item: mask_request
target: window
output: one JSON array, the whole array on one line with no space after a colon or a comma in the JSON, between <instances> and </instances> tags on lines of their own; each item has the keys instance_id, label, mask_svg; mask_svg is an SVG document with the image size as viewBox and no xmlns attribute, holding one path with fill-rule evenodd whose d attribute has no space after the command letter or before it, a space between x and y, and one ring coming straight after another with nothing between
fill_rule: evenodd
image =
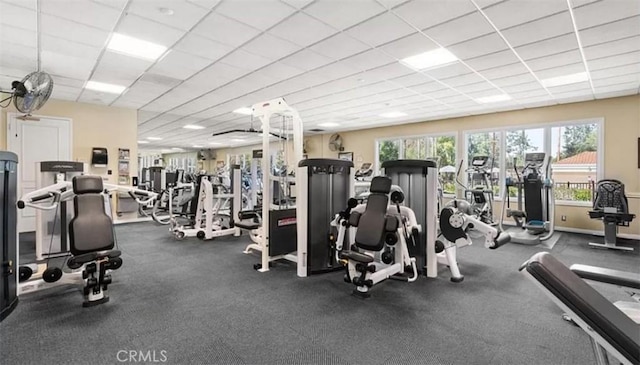
<instances>
[{"instance_id":1,"label":"window","mask_svg":"<svg viewBox=\"0 0 640 365\"><path fill-rule=\"evenodd\" d=\"M489 156L490 160L490 168L491 174L490 181L495 197L499 197L501 193L502 180L505 180L501 176L501 169L503 168L502 149L502 132L498 131L491 132L467 133L467 151L466 166L470 166L473 156ZM471 181L469 176L465 176L466 181Z\"/></svg>"},{"instance_id":2,"label":"window","mask_svg":"<svg viewBox=\"0 0 640 365\"><path fill-rule=\"evenodd\" d=\"M551 150L554 186L556 200L582 202L591 202L594 194L595 183L598 179L598 163L599 125L594 123L561 126L551 128Z\"/></svg>"},{"instance_id":3,"label":"window","mask_svg":"<svg viewBox=\"0 0 640 365\"><path fill-rule=\"evenodd\" d=\"M455 135L441 135L439 136L414 136L410 137L377 141L377 170L379 171L383 162L391 160L402 159L432 159L437 161L441 171L440 175L443 191L448 194L455 194L455 175L448 172L442 173L442 167L449 166L443 171L449 171L455 165L456 157L456 139Z\"/></svg>"},{"instance_id":4,"label":"window","mask_svg":"<svg viewBox=\"0 0 640 365\"><path fill-rule=\"evenodd\" d=\"M602 122L592 120L584 122L574 122L531 128L512 129L466 133L467 153L467 164L474 155L487 155L493 158L491 180L496 197L500 197L501 190L507 177L516 178L514 167L523 168L525 154L533 152L544 152L551 157L551 167L556 201L565 202L582 202L589 205L592 200L596 181L601 177L602 166L598 164L600 157L601 132ZM516 196L517 191L511 188L510 196ZM471 178L467 175L467 182Z\"/></svg>"}]
</instances>

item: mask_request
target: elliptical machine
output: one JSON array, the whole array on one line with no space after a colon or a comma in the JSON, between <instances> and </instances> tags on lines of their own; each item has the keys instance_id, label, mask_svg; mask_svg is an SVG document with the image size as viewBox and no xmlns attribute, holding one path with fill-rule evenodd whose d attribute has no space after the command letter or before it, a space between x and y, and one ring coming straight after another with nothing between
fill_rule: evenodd
<instances>
[{"instance_id":1,"label":"elliptical machine","mask_svg":"<svg viewBox=\"0 0 640 365\"><path fill-rule=\"evenodd\" d=\"M471 175L471 188L465 185L459 180L459 176L464 160L461 159L456 176L456 183L464 189L464 197L469 203L470 214L485 224L495 225L493 214L493 207L494 193L490 178L491 170L489 166L490 156L473 156L471 162L471 166L464 172Z\"/></svg>"},{"instance_id":2,"label":"elliptical machine","mask_svg":"<svg viewBox=\"0 0 640 365\"><path fill-rule=\"evenodd\" d=\"M511 242L524 244L537 245L553 236L555 222L554 213L555 209L554 187L551 178L551 157L542 152L526 153L523 169L519 172L514 158L514 169L517 179L507 177L504 190L502 194L503 204L500 219L500 230L504 231L503 226L504 216L513 217L518 230L509 232L511 236ZM511 209L509 191L511 187L517 188L517 209Z\"/></svg>"}]
</instances>

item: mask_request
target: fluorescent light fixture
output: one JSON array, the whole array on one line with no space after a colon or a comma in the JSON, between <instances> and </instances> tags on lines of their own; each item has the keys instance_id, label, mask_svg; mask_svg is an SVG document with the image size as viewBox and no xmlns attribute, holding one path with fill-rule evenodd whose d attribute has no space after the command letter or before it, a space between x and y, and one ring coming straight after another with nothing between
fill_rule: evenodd
<instances>
[{"instance_id":1,"label":"fluorescent light fixture","mask_svg":"<svg viewBox=\"0 0 640 365\"><path fill-rule=\"evenodd\" d=\"M167 47L154 43L114 32L107 46L107 49L116 52L130 56L147 60L156 61L167 49Z\"/></svg>"},{"instance_id":2,"label":"fluorescent light fixture","mask_svg":"<svg viewBox=\"0 0 640 365\"><path fill-rule=\"evenodd\" d=\"M335 122L325 122L327 123L322 123L318 124L319 127L323 127L328 128L336 127L340 126L340 124Z\"/></svg>"},{"instance_id":3,"label":"fluorescent light fixture","mask_svg":"<svg viewBox=\"0 0 640 365\"><path fill-rule=\"evenodd\" d=\"M408 114L403 112L397 111L392 111L394 112L389 112L381 114L378 116L385 118L394 118L407 116Z\"/></svg>"},{"instance_id":4,"label":"fluorescent light fixture","mask_svg":"<svg viewBox=\"0 0 640 365\"><path fill-rule=\"evenodd\" d=\"M425 69L433 68L445 65L454 62L458 60L458 58L445 48L439 48L434 50L422 53L402 59L400 62L412 68L420 70Z\"/></svg>"},{"instance_id":5,"label":"fluorescent light fixture","mask_svg":"<svg viewBox=\"0 0 640 365\"><path fill-rule=\"evenodd\" d=\"M194 145L191 147L196 148L201 148L204 146L200 145Z\"/></svg>"},{"instance_id":6,"label":"fluorescent light fixture","mask_svg":"<svg viewBox=\"0 0 640 365\"><path fill-rule=\"evenodd\" d=\"M148 144L149 142L150 141L138 140L137 143L140 144Z\"/></svg>"},{"instance_id":7,"label":"fluorescent light fixture","mask_svg":"<svg viewBox=\"0 0 640 365\"><path fill-rule=\"evenodd\" d=\"M210 145L219 145L222 143L218 142L209 142Z\"/></svg>"},{"instance_id":8,"label":"fluorescent light fixture","mask_svg":"<svg viewBox=\"0 0 640 365\"><path fill-rule=\"evenodd\" d=\"M170 149L175 151L179 150L182 150L182 148L174 147Z\"/></svg>"},{"instance_id":9,"label":"fluorescent light fixture","mask_svg":"<svg viewBox=\"0 0 640 365\"><path fill-rule=\"evenodd\" d=\"M246 139L235 138L233 139L231 139L231 141L236 142L244 142L245 140Z\"/></svg>"},{"instance_id":10,"label":"fluorescent light fixture","mask_svg":"<svg viewBox=\"0 0 640 365\"><path fill-rule=\"evenodd\" d=\"M182 127L185 129L200 130L205 128L204 126L194 125L186 125Z\"/></svg>"},{"instance_id":11,"label":"fluorescent light fixture","mask_svg":"<svg viewBox=\"0 0 640 365\"><path fill-rule=\"evenodd\" d=\"M239 108L233 111L233 113L245 115L252 115L252 108L246 107L241 107L243 108Z\"/></svg>"},{"instance_id":12,"label":"fluorescent light fixture","mask_svg":"<svg viewBox=\"0 0 640 365\"><path fill-rule=\"evenodd\" d=\"M85 87L87 89L96 91L109 93L116 94L121 94L127 87L119 85L105 83L94 81L88 81Z\"/></svg>"},{"instance_id":13,"label":"fluorescent light fixture","mask_svg":"<svg viewBox=\"0 0 640 365\"><path fill-rule=\"evenodd\" d=\"M482 97L475 99L476 102L481 103L491 103L505 101L513 99L509 95L505 94L497 94L499 95L494 95L490 96Z\"/></svg>"},{"instance_id":14,"label":"fluorescent light fixture","mask_svg":"<svg viewBox=\"0 0 640 365\"><path fill-rule=\"evenodd\" d=\"M159 140L162 140L162 138L158 137L147 137L148 140L157 140L155 141Z\"/></svg>"},{"instance_id":15,"label":"fluorescent light fixture","mask_svg":"<svg viewBox=\"0 0 640 365\"><path fill-rule=\"evenodd\" d=\"M545 79L541 80L542 84L546 87L552 87L582 82L589 80L589 76L586 72L577 73Z\"/></svg>"}]
</instances>

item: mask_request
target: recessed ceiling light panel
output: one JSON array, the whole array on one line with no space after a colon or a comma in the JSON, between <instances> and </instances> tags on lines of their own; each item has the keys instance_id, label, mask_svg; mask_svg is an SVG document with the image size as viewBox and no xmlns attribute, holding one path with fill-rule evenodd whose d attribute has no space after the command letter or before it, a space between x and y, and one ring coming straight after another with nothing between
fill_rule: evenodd
<instances>
[{"instance_id":1,"label":"recessed ceiling light panel","mask_svg":"<svg viewBox=\"0 0 640 365\"><path fill-rule=\"evenodd\" d=\"M246 107L241 107L243 108L239 108L233 111L233 113L245 115L252 115L252 108Z\"/></svg>"},{"instance_id":2,"label":"recessed ceiling light panel","mask_svg":"<svg viewBox=\"0 0 640 365\"><path fill-rule=\"evenodd\" d=\"M399 60L401 63L414 69L421 70L429 69L443 66L459 60L456 56L445 48L439 48L434 50L422 53Z\"/></svg>"},{"instance_id":3,"label":"recessed ceiling light panel","mask_svg":"<svg viewBox=\"0 0 640 365\"><path fill-rule=\"evenodd\" d=\"M542 84L546 87L552 87L571 84L576 83L587 81L589 80L588 74L585 71L580 73L570 74L541 80Z\"/></svg>"},{"instance_id":4,"label":"recessed ceiling light panel","mask_svg":"<svg viewBox=\"0 0 640 365\"><path fill-rule=\"evenodd\" d=\"M385 118L394 118L407 116L408 114L403 112L397 111L391 111L393 112L389 112L381 114L378 116Z\"/></svg>"},{"instance_id":5,"label":"recessed ceiling light panel","mask_svg":"<svg viewBox=\"0 0 640 365\"><path fill-rule=\"evenodd\" d=\"M119 85L105 83L94 81L88 81L85 87L86 89L101 92L116 94L121 94L127 87Z\"/></svg>"},{"instance_id":6,"label":"recessed ceiling light panel","mask_svg":"<svg viewBox=\"0 0 640 365\"><path fill-rule=\"evenodd\" d=\"M499 94L497 95L493 95L479 98L475 99L476 102L484 104L487 103L492 103L511 100L512 99L510 95L504 94Z\"/></svg>"},{"instance_id":7,"label":"recessed ceiling light panel","mask_svg":"<svg viewBox=\"0 0 640 365\"><path fill-rule=\"evenodd\" d=\"M151 61L155 61L163 54L167 51L167 47L154 43L114 32L107 46L108 50L134 57Z\"/></svg>"},{"instance_id":8,"label":"recessed ceiling light panel","mask_svg":"<svg viewBox=\"0 0 640 365\"><path fill-rule=\"evenodd\" d=\"M200 130L205 128L204 126L194 125L186 125L182 127L185 129Z\"/></svg>"}]
</instances>

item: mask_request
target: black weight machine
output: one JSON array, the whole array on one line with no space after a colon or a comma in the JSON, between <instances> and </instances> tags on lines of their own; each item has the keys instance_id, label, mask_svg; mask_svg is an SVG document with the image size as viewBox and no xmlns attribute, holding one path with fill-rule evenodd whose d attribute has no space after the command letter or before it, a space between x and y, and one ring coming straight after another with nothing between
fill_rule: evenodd
<instances>
[{"instance_id":1,"label":"black weight machine","mask_svg":"<svg viewBox=\"0 0 640 365\"><path fill-rule=\"evenodd\" d=\"M597 182L593 204L593 208L589 213L590 218L603 220L604 228L604 243L589 243L590 246L603 248L633 251L633 247L617 246L617 234L619 226L628 227L631 221L635 218L635 214L630 214L628 210L628 203L624 188L624 184L618 180L607 179Z\"/></svg>"}]
</instances>

